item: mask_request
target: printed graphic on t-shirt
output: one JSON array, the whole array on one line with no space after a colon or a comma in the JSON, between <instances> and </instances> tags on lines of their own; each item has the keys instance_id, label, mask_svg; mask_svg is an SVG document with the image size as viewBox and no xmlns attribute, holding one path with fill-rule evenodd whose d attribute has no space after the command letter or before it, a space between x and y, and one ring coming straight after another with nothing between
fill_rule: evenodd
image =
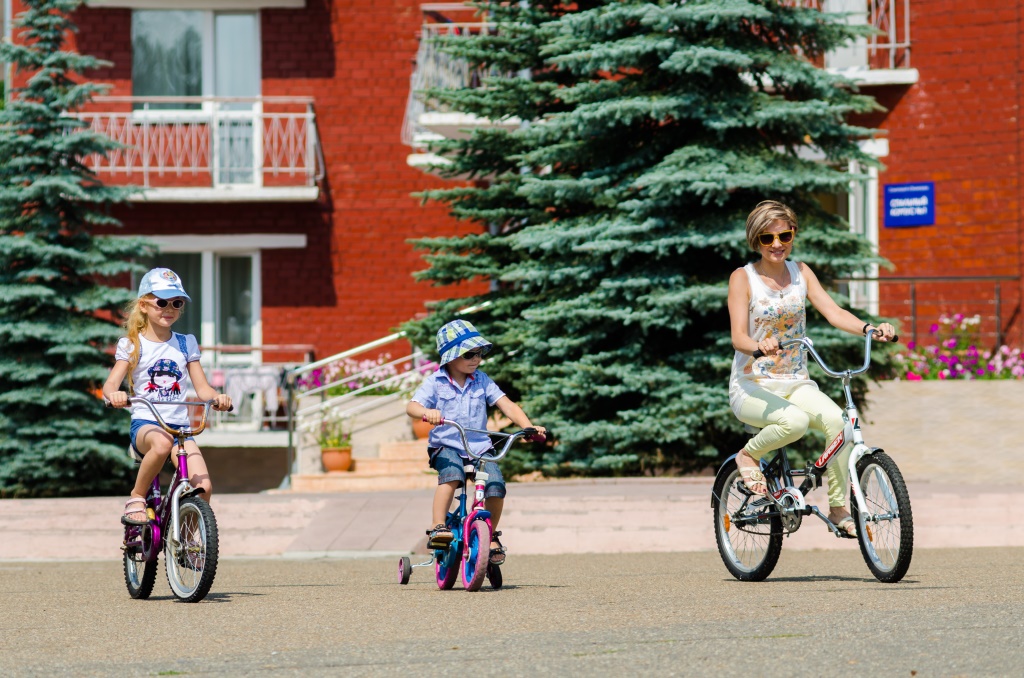
<instances>
[{"instance_id":1,"label":"printed graphic on t-shirt","mask_svg":"<svg viewBox=\"0 0 1024 678\"><path fill-rule=\"evenodd\" d=\"M149 381L145 387L145 392L154 394L159 401L174 401L181 393L180 381L183 375L179 365L173 360L165 358L157 360L148 370Z\"/></svg>"}]
</instances>

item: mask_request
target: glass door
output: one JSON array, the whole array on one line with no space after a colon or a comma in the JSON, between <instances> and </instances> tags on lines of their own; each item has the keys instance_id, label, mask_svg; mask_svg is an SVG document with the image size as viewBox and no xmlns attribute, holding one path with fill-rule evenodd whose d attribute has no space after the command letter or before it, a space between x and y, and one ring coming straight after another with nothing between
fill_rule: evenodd
<instances>
[{"instance_id":1,"label":"glass door","mask_svg":"<svg viewBox=\"0 0 1024 678\"><path fill-rule=\"evenodd\" d=\"M215 13L213 22L214 40L214 94L219 97L258 97L261 91L259 28L258 13ZM261 184L262 149L261 106L248 102L220 102L218 106L216 144L217 167L216 184Z\"/></svg>"}]
</instances>

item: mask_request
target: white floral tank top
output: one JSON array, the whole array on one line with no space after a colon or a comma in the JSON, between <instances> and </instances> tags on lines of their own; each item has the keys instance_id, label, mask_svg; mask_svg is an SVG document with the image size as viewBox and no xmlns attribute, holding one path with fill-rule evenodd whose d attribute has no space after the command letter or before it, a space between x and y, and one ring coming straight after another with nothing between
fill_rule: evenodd
<instances>
[{"instance_id":1,"label":"white floral tank top","mask_svg":"<svg viewBox=\"0 0 1024 678\"><path fill-rule=\"evenodd\" d=\"M748 328L751 338L758 342L767 337L775 337L780 342L806 336L806 304L807 286L796 264L785 261L792 282L781 291L770 289L762 280L752 264L747 264L744 268L748 278L750 289ZM811 382L807 371L806 356L798 346L779 351L775 356L766 356L756 359L739 351L735 352L730 383L730 404L735 411L747 392L760 388L787 396L798 386Z\"/></svg>"}]
</instances>

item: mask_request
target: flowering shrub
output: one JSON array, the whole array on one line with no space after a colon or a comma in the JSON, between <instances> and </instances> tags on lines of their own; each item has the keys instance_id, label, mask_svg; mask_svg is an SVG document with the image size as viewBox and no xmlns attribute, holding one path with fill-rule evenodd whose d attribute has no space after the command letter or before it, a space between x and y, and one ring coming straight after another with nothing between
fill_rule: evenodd
<instances>
[{"instance_id":1,"label":"flowering shrub","mask_svg":"<svg viewBox=\"0 0 1024 678\"><path fill-rule=\"evenodd\" d=\"M387 364L391 361L390 354L382 354L376 359L356 360L349 358L334 362L311 372L304 378L297 379L297 386L303 390L307 390L336 382L340 382L329 388L326 395L334 397L355 391L378 383L393 377L401 377L395 381L362 392L361 395L386 395L417 387L423 377L437 369L437 364L432 362L425 363L414 369L411 362L395 365Z\"/></svg>"},{"instance_id":2,"label":"flowering shrub","mask_svg":"<svg viewBox=\"0 0 1024 678\"><path fill-rule=\"evenodd\" d=\"M926 379L991 379L1024 378L1024 359L1019 348L1014 348L1004 345L993 351L979 349L979 337L980 315L968 317L961 314L950 316L943 314L929 330L934 342L920 348L913 342L908 343L906 349L895 354L893 362L896 378L914 381Z\"/></svg>"}]
</instances>

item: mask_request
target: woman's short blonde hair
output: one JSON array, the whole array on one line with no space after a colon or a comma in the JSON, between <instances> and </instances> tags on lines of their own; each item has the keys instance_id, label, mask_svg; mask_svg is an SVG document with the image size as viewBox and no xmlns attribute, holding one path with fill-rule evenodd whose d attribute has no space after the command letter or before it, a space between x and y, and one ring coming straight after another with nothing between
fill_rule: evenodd
<instances>
[{"instance_id":1,"label":"woman's short blonde hair","mask_svg":"<svg viewBox=\"0 0 1024 678\"><path fill-rule=\"evenodd\" d=\"M786 222L796 231L798 227L797 218L793 210L784 204L773 200L765 200L758 204L749 214L746 221L746 236L749 247L753 251L758 251L759 247L758 238L774 221L779 220Z\"/></svg>"}]
</instances>

